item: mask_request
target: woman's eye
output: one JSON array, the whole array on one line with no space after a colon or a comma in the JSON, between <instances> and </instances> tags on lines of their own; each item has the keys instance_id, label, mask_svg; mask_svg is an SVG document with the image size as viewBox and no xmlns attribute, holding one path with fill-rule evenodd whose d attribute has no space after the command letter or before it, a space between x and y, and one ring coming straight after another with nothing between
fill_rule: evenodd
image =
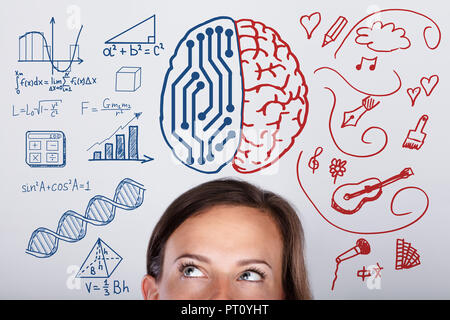
<instances>
[{"instance_id":1,"label":"woman's eye","mask_svg":"<svg viewBox=\"0 0 450 320\"><path fill-rule=\"evenodd\" d=\"M193 266L188 266L183 269L183 276L188 277L194 278L199 277L204 277L204 275L197 267Z\"/></svg>"},{"instance_id":2,"label":"woman's eye","mask_svg":"<svg viewBox=\"0 0 450 320\"><path fill-rule=\"evenodd\" d=\"M239 280L250 281L260 281L264 278L261 275L254 271L246 271L240 275Z\"/></svg>"}]
</instances>

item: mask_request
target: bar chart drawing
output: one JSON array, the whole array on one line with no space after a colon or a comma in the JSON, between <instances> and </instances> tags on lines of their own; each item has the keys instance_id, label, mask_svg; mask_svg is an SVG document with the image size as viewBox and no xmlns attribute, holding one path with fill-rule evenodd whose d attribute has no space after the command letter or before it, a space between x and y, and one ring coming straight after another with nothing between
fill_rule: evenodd
<instances>
[{"instance_id":1,"label":"bar chart drawing","mask_svg":"<svg viewBox=\"0 0 450 320\"><path fill-rule=\"evenodd\" d=\"M96 146L97 151L93 151L92 156L88 161L137 161L144 163L154 160L154 159L144 154L142 159L139 155L139 138L138 140L139 128L137 125L130 125L131 122L139 118L142 113L135 113L134 117L126 124L115 130L114 133L102 141L96 143L86 150L89 151ZM126 130L127 128L128 138L125 133L118 133Z\"/></svg>"},{"instance_id":2,"label":"bar chart drawing","mask_svg":"<svg viewBox=\"0 0 450 320\"><path fill-rule=\"evenodd\" d=\"M81 64L83 61L79 55L79 39L83 26L81 26L75 41L74 43L69 45L68 59L54 59L54 27L55 21L53 17L50 22L52 27L51 38L51 43L48 42L43 32L37 31L29 31L19 37L19 57L18 62L25 62L46 63L50 63L53 73L54 71L63 73L72 71L71 70L73 63Z\"/></svg>"}]
</instances>

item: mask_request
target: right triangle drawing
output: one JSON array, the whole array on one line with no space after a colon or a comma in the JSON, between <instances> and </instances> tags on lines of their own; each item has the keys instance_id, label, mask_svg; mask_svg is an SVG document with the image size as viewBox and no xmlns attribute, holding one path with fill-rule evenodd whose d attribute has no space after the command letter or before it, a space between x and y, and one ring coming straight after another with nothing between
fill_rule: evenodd
<instances>
[{"instance_id":1,"label":"right triangle drawing","mask_svg":"<svg viewBox=\"0 0 450 320\"><path fill-rule=\"evenodd\" d=\"M85 260L80 268L79 272L77 273L76 278L109 278L120 263L122 261L122 257L118 254L115 251L99 238L98 238Z\"/></svg>"},{"instance_id":2,"label":"right triangle drawing","mask_svg":"<svg viewBox=\"0 0 450 320\"><path fill-rule=\"evenodd\" d=\"M156 18L154 14L142 21L118 34L106 41L105 44L155 44L156 40L155 29L155 22Z\"/></svg>"}]
</instances>

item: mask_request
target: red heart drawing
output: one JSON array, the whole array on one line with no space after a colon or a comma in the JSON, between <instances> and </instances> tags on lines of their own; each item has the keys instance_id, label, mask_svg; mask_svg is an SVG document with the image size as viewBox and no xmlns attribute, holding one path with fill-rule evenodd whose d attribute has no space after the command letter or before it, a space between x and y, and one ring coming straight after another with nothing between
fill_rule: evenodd
<instances>
[{"instance_id":1,"label":"red heart drawing","mask_svg":"<svg viewBox=\"0 0 450 320\"><path fill-rule=\"evenodd\" d=\"M426 96L429 96L432 92L438 83L439 82L439 78L437 75L433 75L428 78L424 77L420 80L421 85L423 88L425 92Z\"/></svg>"},{"instance_id":2,"label":"red heart drawing","mask_svg":"<svg viewBox=\"0 0 450 320\"><path fill-rule=\"evenodd\" d=\"M414 106L416 100L421 91L421 88L419 87L415 87L417 88L409 88L408 87L407 92L411 100L412 104L411 106Z\"/></svg>"},{"instance_id":3,"label":"red heart drawing","mask_svg":"<svg viewBox=\"0 0 450 320\"><path fill-rule=\"evenodd\" d=\"M307 38L310 39L313 33L320 23L321 21L321 15L319 12L315 12L309 15L303 15L300 19L300 23L305 30L307 34Z\"/></svg>"}]
</instances>

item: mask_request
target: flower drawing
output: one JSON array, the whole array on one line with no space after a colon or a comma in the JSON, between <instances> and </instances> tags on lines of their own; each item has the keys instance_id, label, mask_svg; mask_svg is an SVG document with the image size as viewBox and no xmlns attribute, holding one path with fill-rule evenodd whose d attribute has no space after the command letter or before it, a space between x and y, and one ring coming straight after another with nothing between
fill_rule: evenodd
<instances>
[{"instance_id":1,"label":"flower drawing","mask_svg":"<svg viewBox=\"0 0 450 320\"><path fill-rule=\"evenodd\" d=\"M338 176L343 176L346 171L345 164L346 166L347 162L348 161L335 158L333 158L329 167L329 171L331 174L332 178L334 178L334 185L336 182L336 180Z\"/></svg>"}]
</instances>

